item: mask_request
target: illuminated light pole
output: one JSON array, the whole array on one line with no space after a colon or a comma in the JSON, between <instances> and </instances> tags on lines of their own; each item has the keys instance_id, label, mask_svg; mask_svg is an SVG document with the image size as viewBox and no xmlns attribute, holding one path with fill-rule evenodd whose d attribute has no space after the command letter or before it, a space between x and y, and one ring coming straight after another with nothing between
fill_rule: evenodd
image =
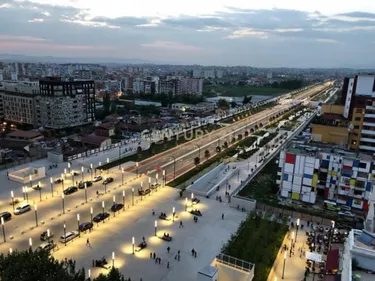
<instances>
[{"instance_id":1,"label":"illuminated light pole","mask_svg":"<svg viewBox=\"0 0 375 281\"><path fill-rule=\"evenodd\" d=\"M79 236L80 238L80 226L79 228L80 222L80 215L81 214L77 213L77 227Z\"/></svg>"},{"instance_id":2,"label":"illuminated light pole","mask_svg":"<svg viewBox=\"0 0 375 281\"><path fill-rule=\"evenodd\" d=\"M191 205L193 208L193 206L194 192L193 194L192 192L191 197Z\"/></svg>"},{"instance_id":3,"label":"illuminated light pole","mask_svg":"<svg viewBox=\"0 0 375 281\"><path fill-rule=\"evenodd\" d=\"M64 178L65 180L64 175L62 172L61 176L62 190L63 192L64 188Z\"/></svg>"},{"instance_id":4,"label":"illuminated light pole","mask_svg":"<svg viewBox=\"0 0 375 281\"><path fill-rule=\"evenodd\" d=\"M75 179L74 172L71 173L72 179L72 185L75 185Z\"/></svg>"},{"instance_id":5,"label":"illuminated light pole","mask_svg":"<svg viewBox=\"0 0 375 281\"><path fill-rule=\"evenodd\" d=\"M158 189L158 177L159 177L157 172L156 177L156 192Z\"/></svg>"},{"instance_id":6,"label":"illuminated light pole","mask_svg":"<svg viewBox=\"0 0 375 281\"><path fill-rule=\"evenodd\" d=\"M91 269L88 269L88 280L92 281L91 280ZM276 281L276 280L275 279L275 281Z\"/></svg>"},{"instance_id":7,"label":"illuminated light pole","mask_svg":"<svg viewBox=\"0 0 375 281\"><path fill-rule=\"evenodd\" d=\"M114 216L115 218L116 210L115 206L116 202L116 199L114 194L113 197L113 210Z\"/></svg>"},{"instance_id":8,"label":"illuminated light pole","mask_svg":"<svg viewBox=\"0 0 375 281\"><path fill-rule=\"evenodd\" d=\"M26 200L25 187L24 185L22 188L23 195L23 199Z\"/></svg>"},{"instance_id":9,"label":"illuminated light pole","mask_svg":"<svg viewBox=\"0 0 375 281\"><path fill-rule=\"evenodd\" d=\"M283 269L282 274L282 279L284 279L285 265L287 256L287 252L285 250L284 255Z\"/></svg>"},{"instance_id":10,"label":"illuminated light pole","mask_svg":"<svg viewBox=\"0 0 375 281\"><path fill-rule=\"evenodd\" d=\"M62 206L63 214L65 214L65 198L64 193L61 194L62 202Z\"/></svg>"},{"instance_id":11,"label":"illuminated light pole","mask_svg":"<svg viewBox=\"0 0 375 281\"><path fill-rule=\"evenodd\" d=\"M104 218L104 215L105 211L104 210L105 206L105 202L103 200L102 203L102 213ZM103 219L103 224L105 220L106 219Z\"/></svg>"},{"instance_id":12,"label":"illuminated light pole","mask_svg":"<svg viewBox=\"0 0 375 281\"><path fill-rule=\"evenodd\" d=\"M5 229L4 222L4 217L1 217L1 221L3 236L3 240L5 244L6 241Z\"/></svg>"},{"instance_id":13,"label":"illuminated light pole","mask_svg":"<svg viewBox=\"0 0 375 281\"><path fill-rule=\"evenodd\" d=\"M291 258L292 254L293 241L295 238L295 233L293 232L292 231L291 238L290 252L290 256Z\"/></svg>"},{"instance_id":14,"label":"illuminated light pole","mask_svg":"<svg viewBox=\"0 0 375 281\"><path fill-rule=\"evenodd\" d=\"M122 168L122 185L124 185L124 168Z\"/></svg>"},{"instance_id":15,"label":"illuminated light pole","mask_svg":"<svg viewBox=\"0 0 375 281\"><path fill-rule=\"evenodd\" d=\"M29 187L25 186L25 193L27 202L27 204L29 199L28 198L28 188Z\"/></svg>"},{"instance_id":16,"label":"illuminated light pole","mask_svg":"<svg viewBox=\"0 0 375 281\"><path fill-rule=\"evenodd\" d=\"M53 185L53 179L54 178L50 177L50 185L52 198L54 196Z\"/></svg>"},{"instance_id":17,"label":"illuminated light pole","mask_svg":"<svg viewBox=\"0 0 375 281\"><path fill-rule=\"evenodd\" d=\"M64 179L66 179L67 170L68 169L64 168Z\"/></svg>"},{"instance_id":18,"label":"illuminated light pole","mask_svg":"<svg viewBox=\"0 0 375 281\"><path fill-rule=\"evenodd\" d=\"M134 186L132 189L132 204L134 207Z\"/></svg>"},{"instance_id":19,"label":"illuminated light pole","mask_svg":"<svg viewBox=\"0 0 375 281\"><path fill-rule=\"evenodd\" d=\"M188 205L188 199L186 196L185 201L185 211L187 211Z\"/></svg>"},{"instance_id":20,"label":"illuminated light pole","mask_svg":"<svg viewBox=\"0 0 375 281\"><path fill-rule=\"evenodd\" d=\"M85 202L87 203L88 202L87 195L87 182L84 183L85 193Z\"/></svg>"},{"instance_id":21,"label":"illuminated light pole","mask_svg":"<svg viewBox=\"0 0 375 281\"><path fill-rule=\"evenodd\" d=\"M154 235L157 236L157 221L156 219L154 223L155 231Z\"/></svg>"},{"instance_id":22,"label":"illuminated light pole","mask_svg":"<svg viewBox=\"0 0 375 281\"><path fill-rule=\"evenodd\" d=\"M41 187L41 183L39 180L38 184L38 188L40 199L40 203L42 200Z\"/></svg>"},{"instance_id":23,"label":"illuminated light pole","mask_svg":"<svg viewBox=\"0 0 375 281\"><path fill-rule=\"evenodd\" d=\"M71 173L71 163L69 161L68 164L69 173Z\"/></svg>"},{"instance_id":24,"label":"illuminated light pole","mask_svg":"<svg viewBox=\"0 0 375 281\"><path fill-rule=\"evenodd\" d=\"M149 197L151 194L151 178L150 176L148 180L149 184L149 188L150 190Z\"/></svg>"},{"instance_id":25,"label":"illuminated light pole","mask_svg":"<svg viewBox=\"0 0 375 281\"><path fill-rule=\"evenodd\" d=\"M105 159L107 160L107 165L110 161L109 158Z\"/></svg>"},{"instance_id":26,"label":"illuminated light pole","mask_svg":"<svg viewBox=\"0 0 375 281\"><path fill-rule=\"evenodd\" d=\"M123 205L123 209L125 212L125 191L124 189L122 193Z\"/></svg>"},{"instance_id":27,"label":"illuminated light pole","mask_svg":"<svg viewBox=\"0 0 375 281\"><path fill-rule=\"evenodd\" d=\"M50 242L50 229L47 229L47 241Z\"/></svg>"},{"instance_id":28,"label":"illuminated light pole","mask_svg":"<svg viewBox=\"0 0 375 281\"><path fill-rule=\"evenodd\" d=\"M30 186L32 189L32 175L29 175L29 180Z\"/></svg>"},{"instance_id":29,"label":"illuminated light pole","mask_svg":"<svg viewBox=\"0 0 375 281\"><path fill-rule=\"evenodd\" d=\"M296 224L296 234L295 241L297 241L298 230L299 230L300 219L298 217Z\"/></svg>"},{"instance_id":30,"label":"illuminated light pole","mask_svg":"<svg viewBox=\"0 0 375 281\"><path fill-rule=\"evenodd\" d=\"M34 204L35 218L36 223L36 227L38 227L38 217L37 210L37 206L38 205Z\"/></svg>"},{"instance_id":31,"label":"illuminated light pole","mask_svg":"<svg viewBox=\"0 0 375 281\"><path fill-rule=\"evenodd\" d=\"M81 179L83 183L84 180L84 168L82 165L81 170Z\"/></svg>"},{"instance_id":32,"label":"illuminated light pole","mask_svg":"<svg viewBox=\"0 0 375 281\"><path fill-rule=\"evenodd\" d=\"M13 253L13 249L11 248L9 248L9 254L11 255Z\"/></svg>"},{"instance_id":33,"label":"illuminated light pole","mask_svg":"<svg viewBox=\"0 0 375 281\"><path fill-rule=\"evenodd\" d=\"M13 212L15 209L14 197L14 193L12 190L11 192L11 201L12 199Z\"/></svg>"},{"instance_id":34,"label":"illuminated light pole","mask_svg":"<svg viewBox=\"0 0 375 281\"><path fill-rule=\"evenodd\" d=\"M136 162L136 175L138 178L138 176L139 162Z\"/></svg>"},{"instance_id":35,"label":"illuminated light pole","mask_svg":"<svg viewBox=\"0 0 375 281\"><path fill-rule=\"evenodd\" d=\"M166 172L167 171L163 170L163 187L165 187L166 181Z\"/></svg>"},{"instance_id":36,"label":"illuminated light pole","mask_svg":"<svg viewBox=\"0 0 375 281\"><path fill-rule=\"evenodd\" d=\"M174 223L175 215L175 207L173 207L172 211L173 209L173 221Z\"/></svg>"},{"instance_id":37,"label":"illuminated light pole","mask_svg":"<svg viewBox=\"0 0 375 281\"><path fill-rule=\"evenodd\" d=\"M91 223L93 223L93 207L90 207Z\"/></svg>"},{"instance_id":38,"label":"illuminated light pole","mask_svg":"<svg viewBox=\"0 0 375 281\"><path fill-rule=\"evenodd\" d=\"M141 202L143 199L143 181L141 181L140 185L141 183L141 192L142 190L141 195Z\"/></svg>"},{"instance_id":39,"label":"illuminated light pole","mask_svg":"<svg viewBox=\"0 0 375 281\"><path fill-rule=\"evenodd\" d=\"M64 230L64 243L66 247L66 226L65 221L63 226Z\"/></svg>"},{"instance_id":40,"label":"illuminated light pole","mask_svg":"<svg viewBox=\"0 0 375 281\"><path fill-rule=\"evenodd\" d=\"M135 239L136 238L132 237L132 250L133 256L135 253Z\"/></svg>"},{"instance_id":41,"label":"illuminated light pole","mask_svg":"<svg viewBox=\"0 0 375 281\"><path fill-rule=\"evenodd\" d=\"M31 252L32 250L32 238L29 238L29 248Z\"/></svg>"},{"instance_id":42,"label":"illuminated light pole","mask_svg":"<svg viewBox=\"0 0 375 281\"><path fill-rule=\"evenodd\" d=\"M90 164L91 177L91 181L93 178L93 165L91 162Z\"/></svg>"},{"instance_id":43,"label":"illuminated light pole","mask_svg":"<svg viewBox=\"0 0 375 281\"><path fill-rule=\"evenodd\" d=\"M115 252L112 252L112 268L114 268L115 256Z\"/></svg>"}]
</instances>

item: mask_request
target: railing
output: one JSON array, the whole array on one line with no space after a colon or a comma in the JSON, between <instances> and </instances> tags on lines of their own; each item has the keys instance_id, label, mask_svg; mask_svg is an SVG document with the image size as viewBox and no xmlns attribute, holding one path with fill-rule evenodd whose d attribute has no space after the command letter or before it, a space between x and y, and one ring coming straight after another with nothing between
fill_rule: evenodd
<instances>
[{"instance_id":1,"label":"railing","mask_svg":"<svg viewBox=\"0 0 375 281\"><path fill-rule=\"evenodd\" d=\"M251 272L253 269L255 265L251 263L247 262L243 260L238 259L234 257L221 253L216 256L216 261L221 263L244 271Z\"/></svg>"}]
</instances>

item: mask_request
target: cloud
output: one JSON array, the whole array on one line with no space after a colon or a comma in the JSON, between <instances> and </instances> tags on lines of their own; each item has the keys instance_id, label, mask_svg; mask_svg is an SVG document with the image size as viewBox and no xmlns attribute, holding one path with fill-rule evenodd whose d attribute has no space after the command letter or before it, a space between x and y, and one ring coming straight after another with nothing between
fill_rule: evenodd
<instances>
[{"instance_id":1,"label":"cloud","mask_svg":"<svg viewBox=\"0 0 375 281\"><path fill-rule=\"evenodd\" d=\"M200 48L195 46L183 44L183 43L176 42L162 41L154 41L156 42L141 44L141 47L161 49L168 50L187 51L198 51L201 49Z\"/></svg>"},{"instance_id":2,"label":"cloud","mask_svg":"<svg viewBox=\"0 0 375 281\"><path fill-rule=\"evenodd\" d=\"M337 41L332 39L322 38L317 38L319 39L315 39L315 41L323 43L336 44L340 42Z\"/></svg>"},{"instance_id":3,"label":"cloud","mask_svg":"<svg viewBox=\"0 0 375 281\"><path fill-rule=\"evenodd\" d=\"M233 33L227 36L227 38L231 39L235 39L247 37L257 37L263 39L267 39L268 37L268 33L261 31L257 31L250 28L244 28L246 29L242 29L234 31Z\"/></svg>"},{"instance_id":4,"label":"cloud","mask_svg":"<svg viewBox=\"0 0 375 281\"><path fill-rule=\"evenodd\" d=\"M375 14L371 13L363 12L352 12L348 13L344 13L338 14L338 16L342 16L356 18L362 18L371 19L375 19Z\"/></svg>"}]
</instances>

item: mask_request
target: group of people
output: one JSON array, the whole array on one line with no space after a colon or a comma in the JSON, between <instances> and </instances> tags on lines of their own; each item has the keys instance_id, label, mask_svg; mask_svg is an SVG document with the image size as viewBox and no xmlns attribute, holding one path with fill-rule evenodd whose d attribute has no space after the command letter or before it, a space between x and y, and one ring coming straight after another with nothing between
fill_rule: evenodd
<instances>
[{"instance_id":1,"label":"group of people","mask_svg":"<svg viewBox=\"0 0 375 281\"><path fill-rule=\"evenodd\" d=\"M170 234L168 233L164 233L164 237L165 237L169 238L170 236Z\"/></svg>"},{"instance_id":2,"label":"group of people","mask_svg":"<svg viewBox=\"0 0 375 281\"><path fill-rule=\"evenodd\" d=\"M166 218L167 217L166 213L161 212L160 217L162 217Z\"/></svg>"},{"instance_id":3,"label":"group of people","mask_svg":"<svg viewBox=\"0 0 375 281\"><path fill-rule=\"evenodd\" d=\"M199 211L201 210L196 209L191 212L195 213L199 215L201 215L203 214Z\"/></svg>"}]
</instances>

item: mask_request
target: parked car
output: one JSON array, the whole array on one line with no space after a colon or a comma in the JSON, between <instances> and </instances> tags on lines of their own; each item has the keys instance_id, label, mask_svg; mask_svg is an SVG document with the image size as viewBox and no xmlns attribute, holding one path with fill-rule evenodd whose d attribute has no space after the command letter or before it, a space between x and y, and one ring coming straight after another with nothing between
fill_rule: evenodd
<instances>
[{"instance_id":1,"label":"parked car","mask_svg":"<svg viewBox=\"0 0 375 281\"><path fill-rule=\"evenodd\" d=\"M56 247L57 245L52 242L45 242L41 244L40 243L40 247L39 245L36 250L38 251L39 250L45 250L50 251Z\"/></svg>"},{"instance_id":2,"label":"parked car","mask_svg":"<svg viewBox=\"0 0 375 281\"><path fill-rule=\"evenodd\" d=\"M338 215L349 217L355 217L355 215L349 211L341 211L337 213L340 214Z\"/></svg>"},{"instance_id":3,"label":"parked car","mask_svg":"<svg viewBox=\"0 0 375 281\"><path fill-rule=\"evenodd\" d=\"M67 232L66 234L61 236L60 238L60 242L63 243L65 243L71 241L75 238L79 236L79 233L76 231L70 231L72 232Z\"/></svg>"},{"instance_id":4,"label":"parked car","mask_svg":"<svg viewBox=\"0 0 375 281\"><path fill-rule=\"evenodd\" d=\"M53 237L55 235L50 231L49 235L48 237L48 233L49 232L45 231L40 235L40 240L43 241L47 241L48 239Z\"/></svg>"},{"instance_id":5,"label":"parked car","mask_svg":"<svg viewBox=\"0 0 375 281\"><path fill-rule=\"evenodd\" d=\"M9 212L4 212L0 213L0 218L3 218L4 221L7 221L11 219L12 217L11 213Z\"/></svg>"},{"instance_id":6,"label":"parked car","mask_svg":"<svg viewBox=\"0 0 375 281\"><path fill-rule=\"evenodd\" d=\"M96 215L93 219L94 222L98 222L97 223L102 221L109 217L110 215L109 213L103 212L105 213L100 213Z\"/></svg>"},{"instance_id":7,"label":"parked car","mask_svg":"<svg viewBox=\"0 0 375 281\"><path fill-rule=\"evenodd\" d=\"M93 223L89 222L83 222L85 223L81 223L79 226L79 231L83 232L84 231L89 230L93 228Z\"/></svg>"},{"instance_id":8,"label":"parked car","mask_svg":"<svg viewBox=\"0 0 375 281\"><path fill-rule=\"evenodd\" d=\"M93 178L93 182L97 182L102 180L102 176L97 176Z\"/></svg>"},{"instance_id":9,"label":"parked car","mask_svg":"<svg viewBox=\"0 0 375 281\"><path fill-rule=\"evenodd\" d=\"M103 182L103 184L108 184L114 181L114 179L110 177L108 178L106 178Z\"/></svg>"},{"instance_id":10,"label":"parked car","mask_svg":"<svg viewBox=\"0 0 375 281\"><path fill-rule=\"evenodd\" d=\"M93 182L91 181L83 181L85 182L80 182L78 186L79 189L84 189L85 187L85 183L87 187L91 187L93 184Z\"/></svg>"},{"instance_id":11,"label":"parked car","mask_svg":"<svg viewBox=\"0 0 375 281\"><path fill-rule=\"evenodd\" d=\"M79 190L78 189L76 186L71 186L69 187L62 192L66 195L68 195L74 193Z\"/></svg>"},{"instance_id":12,"label":"parked car","mask_svg":"<svg viewBox=\"0 0 375 281\"><path fill-rule=\"evenodd\" d=\"M22 214L31 210L31 208L30 204L26 203L27 204L23 204L15 208L17 209L14 210L14 214L17 215Z\"/></svg>"},{"instance_id":13,"label":"parked car","mask_svg":"<svg viewBox=\"0 0 375 281\"><path fill-rule=\"evenodd\" d=\"M112 212L116 212L122 209L123 209L124 205L120 203L116 203L112 205L111 210Z\"/></svg>"}]
</instances>

